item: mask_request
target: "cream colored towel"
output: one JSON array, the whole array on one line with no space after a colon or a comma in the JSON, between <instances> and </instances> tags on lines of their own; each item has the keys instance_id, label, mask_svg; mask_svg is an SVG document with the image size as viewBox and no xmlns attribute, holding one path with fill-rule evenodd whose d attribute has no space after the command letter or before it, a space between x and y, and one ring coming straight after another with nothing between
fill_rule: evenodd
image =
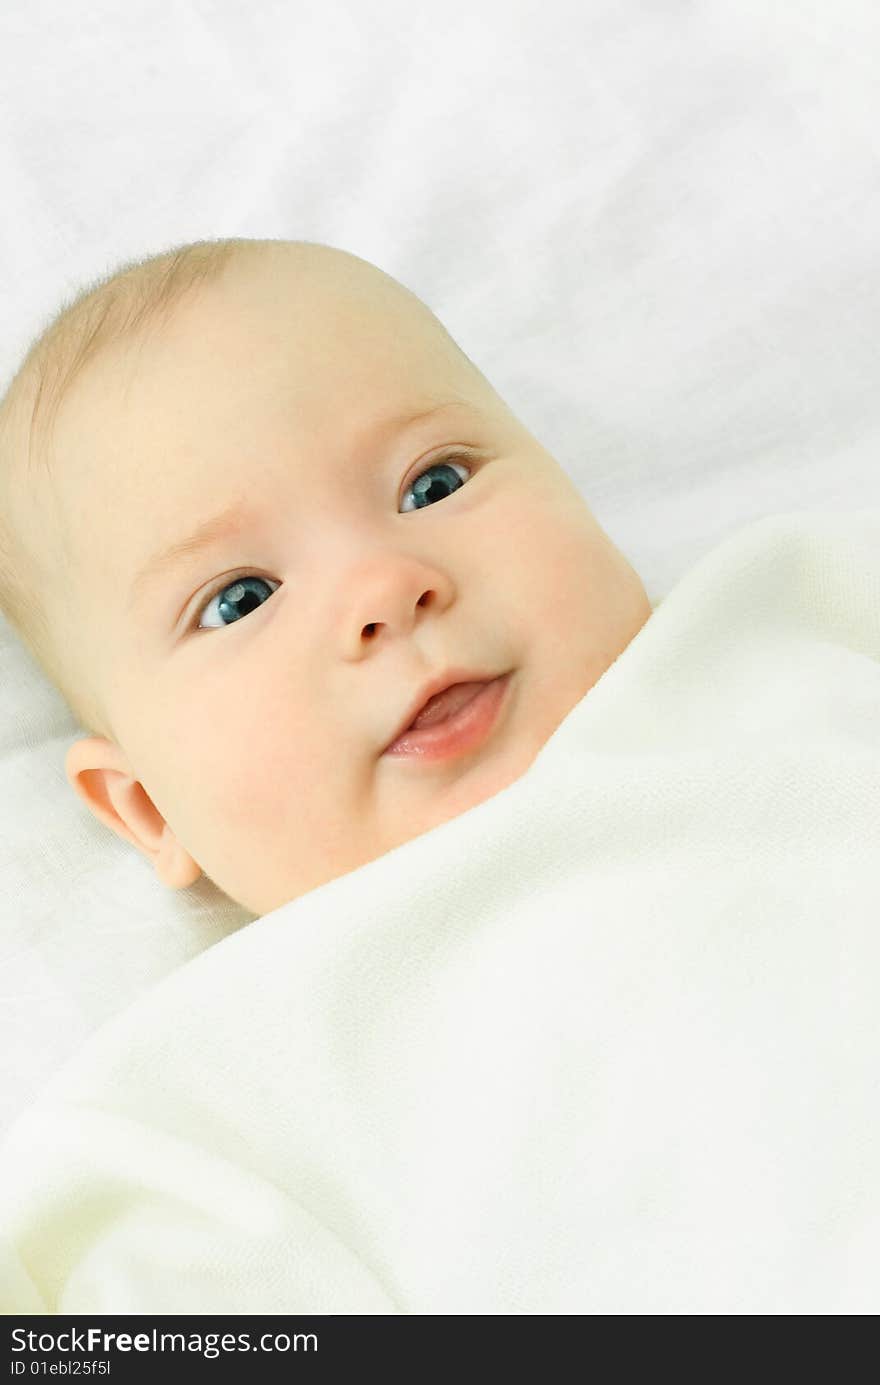
<instances>
[{"instance_id":1,"label":"cream colored towel","mask_svg":"<svg viewBox=\"0 0 880 1385\"><path fill-rule=\"evenodd\" d=\"M753 523L708 555L668 594L628 648L568 716L521 779L471 811L247 926L179 969L90 1039L13 1129L0 1156L0 1190L7 1312L470 1314L877 1314L880 1305L880 510L825 516L802 511Z\"/></svg>"}]
</instances>

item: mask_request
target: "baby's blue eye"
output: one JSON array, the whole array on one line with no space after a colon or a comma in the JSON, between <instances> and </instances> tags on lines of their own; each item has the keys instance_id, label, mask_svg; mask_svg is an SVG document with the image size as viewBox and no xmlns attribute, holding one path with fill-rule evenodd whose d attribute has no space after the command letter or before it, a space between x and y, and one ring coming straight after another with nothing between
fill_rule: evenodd
<instances>
[{"instance_id":1,"label":"baby's blue eye","mask_svg":"<svg viewBox=\"0 0 880 1385\"><path fill-rule=\"evenodd\" d=\"M214 602L218 601L218 611L231 617L225 624L235 623L240 617L248 614L257 606L263 604L258 598L254 589L266 588L272 595L270 580L255 576L244 576L225 583L205 604L201 611L207 611ZM218 628L210 626L204 626L199 623L198 628Z\"/></svg>"},{"instance_id":2,"label":"baby's blue eye","mask_svg":"<svg viewBox=\"0 0 880 1385\"><path fill-rule=\"evenodd\" d=\"M458 475L459 470L469 471L467 467L460 466L448 460L442 460L428 466L407 488L416 497L414 505L404 505L403 510L411 510L432 504L458 489L465 483ZM440 473L440 480L430 479Z\"/></svg>"}]
</instances>

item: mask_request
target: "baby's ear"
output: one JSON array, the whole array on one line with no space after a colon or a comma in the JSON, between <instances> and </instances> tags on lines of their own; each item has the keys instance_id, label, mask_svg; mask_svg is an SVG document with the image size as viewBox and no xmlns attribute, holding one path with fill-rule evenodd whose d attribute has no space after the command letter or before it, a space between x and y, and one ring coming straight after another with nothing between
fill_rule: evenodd
<instances>
[{"instance_id":1,"label":"baby's ear","mask_svg":"<svg viewBox=\"0 0 880 1385\"><path fill-rule=\"evenodd\" d=\"M97 819L143 853L153 864L160 879L171 889L187 888L199 878L202 870L181 845L137 779L119 747L104 737L89 737L75 741L68 750L65 762L66 775L71 786Z\"/></svg>"}]
</instances>

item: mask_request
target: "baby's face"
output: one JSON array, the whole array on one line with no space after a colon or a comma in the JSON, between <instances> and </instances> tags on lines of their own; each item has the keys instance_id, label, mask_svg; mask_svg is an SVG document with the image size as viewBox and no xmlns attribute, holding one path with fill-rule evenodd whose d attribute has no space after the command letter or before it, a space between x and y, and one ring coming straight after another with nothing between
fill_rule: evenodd
<instances>
[{"instance_id":1,"label":"baby's face","mask_svg":"<svg viewBox=\"0 0 880 1385\"><path fill-rule=\"evenodd\" d=\"M522 775L555 729L641 628L652 612L640 579L598 525L568 476L446 342L395 302L334 296L275 257L209 288L146 341L85 377L59 415L53 482L65 517L77 591L66 612L72 651L98 692L116 741L81 740L71 749L67 774L97 815L145 853L168 885L189 884L202 871L224 892L258 916L487 800ZM448 669L509 676L499 714L487 731L436 757L385 753L421 689ZM220 514L226 516L204 544L157 565L158 556Z\"/></svg>"}]
</instances>

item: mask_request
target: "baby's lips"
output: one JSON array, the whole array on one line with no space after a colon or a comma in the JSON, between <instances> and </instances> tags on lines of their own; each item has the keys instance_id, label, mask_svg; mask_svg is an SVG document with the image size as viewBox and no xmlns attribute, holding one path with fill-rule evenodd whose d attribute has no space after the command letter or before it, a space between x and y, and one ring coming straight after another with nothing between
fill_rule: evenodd
<instances>
[{"instance_id":1,"label":"baby's lips","mask_svg":"<svg viewBox=\"0 0 880 1385\"><path fill-rule=\"evenodd\" d=\"M482 674L473 669L467 669L460 666L448 669L424 685L411 705L406 718L392 735L385 749L407 731L414 728L429 725L451 714L449 709L442 706L435 716L432 704L459 688L466 687L469 692L457 706L463 705L484 684L495 680L499 675L495 673Z\"/></svg>"},{"instance_id":2,"label":"baby's lips","mask_svg":"<svg viewBox=\"0 0 880 1385\"><path fill-rule=\"evenodd\" d=\"M407 730L416 729L431 725L452 715L474 697L484 685L485 680L480 682L473 681L457 683L430 698Z\"/></svg>"}]
</instances>

